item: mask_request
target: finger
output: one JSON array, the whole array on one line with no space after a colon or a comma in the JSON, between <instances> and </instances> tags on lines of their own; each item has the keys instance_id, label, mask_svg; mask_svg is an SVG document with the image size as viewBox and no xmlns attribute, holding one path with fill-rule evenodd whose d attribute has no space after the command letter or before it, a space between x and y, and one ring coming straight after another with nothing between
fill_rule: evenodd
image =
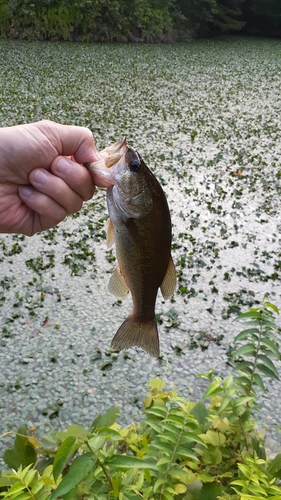
<instances>
[{"instance_id":1,"label":"finger","mask_svg":"<svg viewBox=\"0 0 281 500\"><path fill-rule=\"evenodd\" d=\"M94 193L95 187L91 175L86 168L72 160L65 157L59 156L54 159L51 165L51 170L55 176L61 179L67 183L72 190L79 194L84 201L91 199Z\"/></svg>"},{"instance_id":2,"label":"finger","mask_svg":"<svg viewBox=\"0 0 281 500\"><path fill-rule=\"evenodd\" d=\"M97 161L100 157L96 148L93 136L91 132L88 128L60 124L46 120L44 120L36 124L43 133L47 133L48 136L53 137L53 140L59 154L65 156L73 156L78 163L82 164L88 161Z\"/></svg>"},{"instance_id":3,"label":"finger","mask_svg":"<svg viewBox=\"0 0 281 500\"><path fill-rule=\"evenodd\" d=\"M50 198L56 203L62 206L67 215L78 211L82 207L83 201L82 197L79 194L72 190L70 186L62 179L43 169L34 169L30 174L29 178L30 182L35 189L41 193L46 195Z\"/></svg>"},{"instance_id":4,"label":"finger","mask_svg":"<svg viewBox=\"0 0 281 500\"><path fill-rule=\"evenodd\" d=\"M34 222L34 226L30 234L35 234L36 232L51 228L56 225L64 219L67 214L64 207L45 194L38 191L31 186L20 186L18 191L19 195L22 200L29 208L35 212Z\"/></svg>"},{"instance_id":5,"label":"finger","mask_svg":"<svg viewBox=\"0 0 281 500\"><path fill-rule=\"evenodd\" d=\"M89 172L91 173L92 181L93 182L95 186L107 188L107 187L111 187L113 184L111 180L104 177L99 176L93 172Z\"/></svg>"}]
</instances>

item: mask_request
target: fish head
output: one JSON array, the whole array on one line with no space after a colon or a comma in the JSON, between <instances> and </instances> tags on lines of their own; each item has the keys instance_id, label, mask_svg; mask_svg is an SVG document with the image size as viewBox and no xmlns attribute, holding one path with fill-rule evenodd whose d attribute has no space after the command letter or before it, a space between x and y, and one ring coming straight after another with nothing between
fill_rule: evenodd
<instances>
[{"instance_id":1,"label":"fish head","mask_svg":"<svg viewBox=\"0 0 281 500\"><path fill-rule=\"evenodd\" d=\"M100 152L101 157L98 161L86 166L94 173L108 182L108 202L113 208L114 212L123 217L128 218L140 218L148 214L152 208L153 202L149 181L150 171L138 153L131 147L127 145L126 139L122 139L113 145Z\"/></svg>"},{"instance_id":2,"label":"fish head","mask_svg":"<svg viewBox=\"0 0 281 500\"><path fill-rule=\"evenodd\" d=\"M147 176L148 169L139 154L132 147L128 146L126 150L118 162L110 168L111 174L115 180L115 184L108 191L108 201L113 204L118 214L126 218L141 218L148 214L151 210L153 205L153 201Z\"/></svg>"}]
</instances>

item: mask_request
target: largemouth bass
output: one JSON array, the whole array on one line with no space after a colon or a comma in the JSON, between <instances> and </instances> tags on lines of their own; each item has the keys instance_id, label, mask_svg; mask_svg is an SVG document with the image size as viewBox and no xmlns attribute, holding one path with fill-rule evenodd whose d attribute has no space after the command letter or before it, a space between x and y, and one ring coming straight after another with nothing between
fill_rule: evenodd
<instances>
[{"instance_id":1,"label":"largemouth bass","mask_svg":"<svg viewBox=\"0 0 281 500\"><path fill-rule=\"evenodd\" d=\"M137 345L155 357L159 357L159 341L155 313L155 303L159 287L165 300L172 295L176 286L176 273L171 254L171 222L169 209L165 195L158 181L135 150L127 145L124 139L100 152L100 160L85 165L88 169L111 185L107 190L107 202L110 220L108 224L107 237L107 244L109 248L115 241L117 260L118 264L110 279L108 287L109 291L119 297L124 297L130 291L132 296L133 304L133 311L120 327L114 337L111 344L112 348L116 350L123 350Z\"/></svg>"}]
</instances>

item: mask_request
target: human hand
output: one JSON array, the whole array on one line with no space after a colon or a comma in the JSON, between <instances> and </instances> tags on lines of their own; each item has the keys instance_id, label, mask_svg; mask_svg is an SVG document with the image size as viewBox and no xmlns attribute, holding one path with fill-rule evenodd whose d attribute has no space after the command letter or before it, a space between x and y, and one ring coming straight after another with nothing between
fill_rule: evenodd
<instances>
[{"instance_id":1,"label":"human hand","mask_svg":"<svg viewBox=\"0 0 281 500\"><path fill-rule=\"evenodd\" d=\"M0 232L15 233L21 233L29 236L54 226L64 219L66 215L76 212L80 209L84 201L90 199L94 192L94 183L106 187L97 179L81 164L98 160L99 155L96 149L93 137L89 129L81 127L63 125L45 120L36 123L20 125L12 127L0 128Z\"/></svg>"}]
</instances>

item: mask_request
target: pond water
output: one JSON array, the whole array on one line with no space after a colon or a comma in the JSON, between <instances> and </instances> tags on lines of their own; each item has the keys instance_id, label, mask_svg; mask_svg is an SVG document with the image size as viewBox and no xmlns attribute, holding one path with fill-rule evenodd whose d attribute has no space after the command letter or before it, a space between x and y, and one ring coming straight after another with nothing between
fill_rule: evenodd
<instances>
[{"instance_id":1,"label":"pond water","mask_svg":"<svg viewBox=\"0 0 281 500\"><path fill-rule=\"evenodd\" d=\"M238 313L257 303L269 292L271 302L280 307L281 243L281 147L280 41L229 38L222 40L209 40L169 46L98 45L6 42L1 40L0 125L5 126L48 118L60 122L87 126L92 130L99 150L125 135L128 141L143 157L162 184L167 196L173 223L173 255L178 275L178 288L172 300L166 301L158 297L156 311L159 322L161 357L158 361L137 348L118 354L110 350L111 338L131 309L131 298L119 302L107 290L107 283L114 264L114 251L106 249L104 224L107 218L105 190L99 190L77 215L68 218L56 228L30 238L17 235L0 235L0 433L16 428L21 422L37 427L42 434L49 426L64 428L67 423L74 422L86 425L100 412L112 405L121 405L121 422L126 423L140 415L141 402L151 378L158 376L179 389L183 396L197 397L203 394L204 382L196 376L213 368L222 378L230 372L227 353L239 326L234 320ZM280 424L281 408L279 402L280 382L270 382L262 403L261 420L271 428Z\"/></svg>"}]
</instances>

